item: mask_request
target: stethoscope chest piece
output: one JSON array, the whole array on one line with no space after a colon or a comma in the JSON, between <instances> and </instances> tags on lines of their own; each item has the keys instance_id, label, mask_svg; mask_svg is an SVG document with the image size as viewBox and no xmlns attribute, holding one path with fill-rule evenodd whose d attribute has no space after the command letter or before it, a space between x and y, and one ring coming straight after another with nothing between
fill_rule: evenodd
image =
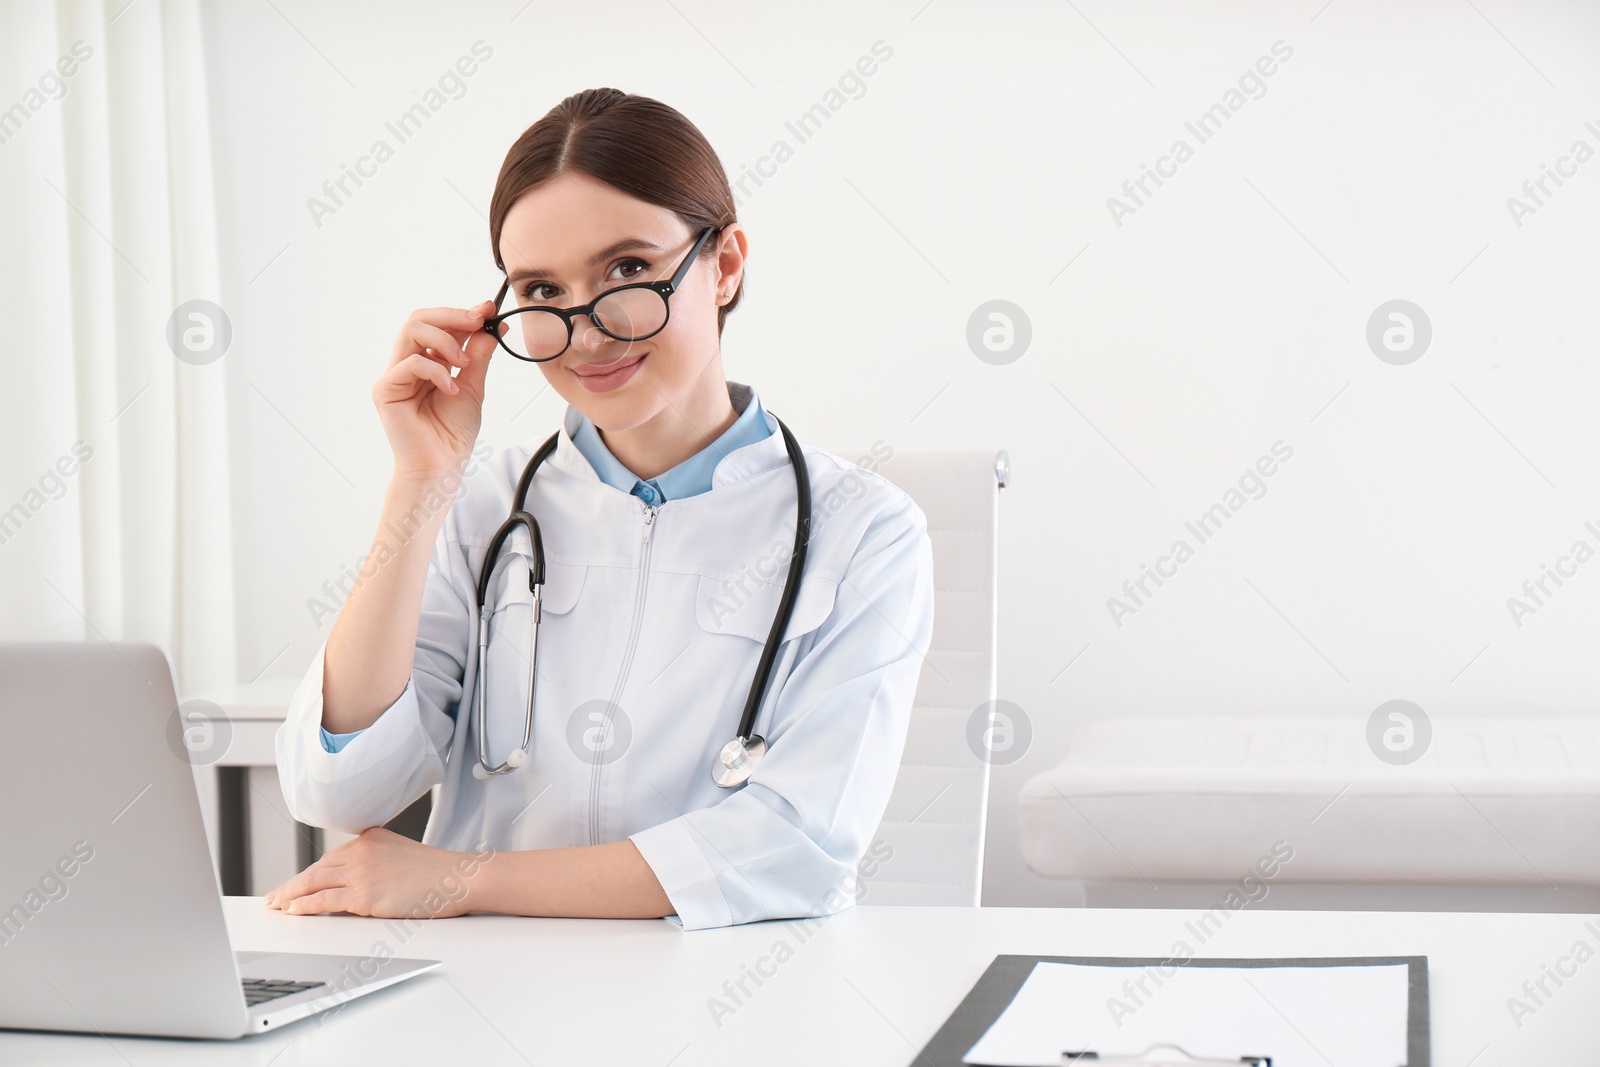
<instances>
[{"instance_id":1,"label":"stethoscope chest piece","mask_svg":"<svg viewBox=\"0 0 1600 1067\"><path fill-rule=\"evenodd\" d=\"M737 737L727 743L720 751L712 769L712 778L717 785L724 788L732 788L747 782L765 754L767 746L763 738L758 735L747 739Z\"/></svg>"}]
</instances>

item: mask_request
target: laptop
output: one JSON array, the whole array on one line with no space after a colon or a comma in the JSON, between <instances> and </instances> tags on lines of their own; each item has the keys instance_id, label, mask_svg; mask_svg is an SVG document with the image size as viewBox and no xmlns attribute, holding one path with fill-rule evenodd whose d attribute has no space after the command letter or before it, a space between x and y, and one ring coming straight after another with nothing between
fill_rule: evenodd
<instances>
[{"instance_id":1,"label":"laptop","mask_svg":"<svg viewBox=\"0 0 1600 1067\"><path fill-rule=\"evenodd\" d=\"M232 951L167 659L153 644L93 642L0 643L0 826L0 1028L228 1039L273 1030L439 966L439 960Z\"/></svg>"}]
</instances>

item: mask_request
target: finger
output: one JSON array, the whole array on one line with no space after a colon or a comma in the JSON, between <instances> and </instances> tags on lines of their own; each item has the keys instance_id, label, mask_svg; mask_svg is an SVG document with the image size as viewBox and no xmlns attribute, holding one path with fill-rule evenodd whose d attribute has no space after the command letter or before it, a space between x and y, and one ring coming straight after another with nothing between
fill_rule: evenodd
<instances>
[{"instance_id":1,"label":"finger","mask_svg":"<svg viewBox=\"0 0 1600 1067\"><path fill-rule=\"evenodd\" d=\"M480 329L466 342L465 349L467 360L466 366L457 375L457 382L471 389L481 397L489 363L499 346L495 336L484 330ZM502 333L511 327L503 323L500 328ZM492 309L492 305L486 301L485 306Z\"/></svg>"},{"instance_id":2,"label":"finger","mask_svg":"<svg viewBox=\"0 0 1600 1067\"><path fill-rule=\"evenodd\" d=\"M455 395L460 391L460 385L451 377L449 368L419 353L414 353L387 371L374 386L374 396L380 402L392 402L409 400L416 396L419 380L428 382L444 394Z\"/></svg>"},{"instance_id":3,"label":"finger","mask_svg":"<svg viewBox=\"0 0 1600 1067\"><path fill-rule=\"evenodd\" d=\"M282 909L289 902L306 894L332 888L346 887L348 883L338 865L318 861L269 894L269 906Z\"/></svg>"},{"instance_id":4,"label":"finger","mask_svg":"<svg viewBox=\"0 0 1600 1067\"><path fill-rule=\"evenodd\" d=\"M339 880L330 880L325 873L325 868L319 864L308 868L276 889L268 893L264 899L268 907L282 910L288 902L307 893L344 884Z\"/></svg>"},{"instance_id":5,"label":"finger","mask_svg":"<svg viewBox=\"0 0 1600 1067\"><path fill-rule=\"evenodd\" d=\"M475 330L481 328L485 315L481 307L470 309L437 308L414 311L402 327L391 356L391 366L415 352L421 352L431 348L438 354L455 362L460 362L462 341Z\"/></svg>"},{"instance_id":6,"label":"finger","mask_svg":"<svg viewBox=\"0 0 1600 1067\"><path fill-rule=\"evenodd\" d=\"M464 348L472 338L486 334L483 326L487 318L495 314L497 310L491 300L486 300L480 304L468 309L470 326L464 330L451 330L452 334Z\"/></svg>"},{"instance_id":7,"label":"finger","mask_svg":"<svg viewBox=\"0 0 1600 1067\"><path fill-rule=\"evenodd\" d=\"M283 910L290 914L313 914L347 912L362 914L358 909L358 897L354 890L348 887L337 887L323 890L296 898L288 903Z\"/></svg>"},{"instance_id":8,"label":"finger","mask_svg":"<svg viewBox=\"0 0 1600 1067\"><path fill-rule=\"evenodd\" d=\"M453 328L449 330L457 340L463 346L474 337L484 333L483 326L487 318L495 314L498 310L492 300L486 300L477 305L464 309L467 315L465 328Z\"/></svg>"},{"instance_id":9,"label":"finger","mask_svg":"<svg viewBox=\"0 0 1600 1067\"><path fill-rule=\"evenodd\" d=\"M485 315L493 313L492 301L485 301L481 304L466 308L443 307L415 310L407 321L426 324L462 335L468 334L474 330L481 328Z\"/></svg>"},{"instance_id":10,"label":"finger","mask_svg":"<svg viewBox=\"0 0 1600 1067\"><path fill-rule=\"evenodd\" d=\"M409 322L406 327L416 352L431 352L456 365L462 365L465 358L461 348L466 337L470 336L470 330L447 330L425 322Z\"/></svg>"},{"instance_id":11,"label":"finger","mask_svg":"<svg viewBox=\"0 0 1600 1067\"><path fill-rule=\"evenodd\" d=\"M305 892L310 888L326 888L327 884L338 885L348 884L343 875L343 864L336 858L339 852L359 839L352 839L330 849L321 857L298 874L265 894L263 900L270 907L279 907L288 900Z\"/></svg>"}]
</instances>

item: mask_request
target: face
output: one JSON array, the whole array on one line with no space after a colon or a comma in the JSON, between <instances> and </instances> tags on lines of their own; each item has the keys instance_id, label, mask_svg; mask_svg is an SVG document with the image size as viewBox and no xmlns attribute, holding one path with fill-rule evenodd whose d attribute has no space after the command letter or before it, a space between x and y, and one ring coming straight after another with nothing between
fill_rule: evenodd
<instances>
[{"instance_id":1,"label":"face","mask_svg":"<svg viewBox=\"0 0 1600 1067\"><path fill-rule=\"evenodd\" d=\"M667 280L700 236L673 213L584 175L566 172L522 194L506 214L499 251L512 285L501 311L534 303L563 308L585 305L601 292L628 283ZM534 364L554 389L603 431L631 430L667 412L694 410L696 392L723 386L717 325L718 291L735 292L743 264L744 234L736 223L707 239L717 254L697 257L671 297L667 326L653 336L634 342L619 341L600 331L586 315L574 318L571 346L557 358ZM520 372L529 364L508 359Z\"/></svg>"}]
</instances>

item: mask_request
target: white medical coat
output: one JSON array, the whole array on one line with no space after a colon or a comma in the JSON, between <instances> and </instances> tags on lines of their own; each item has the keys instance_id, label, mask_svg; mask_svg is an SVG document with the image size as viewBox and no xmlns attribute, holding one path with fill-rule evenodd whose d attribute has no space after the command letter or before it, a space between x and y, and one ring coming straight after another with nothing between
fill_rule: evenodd
<instances>
[{"instance_id":1,"label":"white medical coat","mask_svg":"<svg viewBox=\"0 0 1600 1067\"><path fill-rule=\"evenodd\" d=\"M539 522L546 557L533 736L526 764L504 775L476 780L477 577L491 537L511 509L516 482L538 442L505 450L468 478L444 519L429 565L411 677L400 698L339 752L326 752L320 734L325 643L298 688L275 740L282 787L292 816L305 823L353 833L390 820L436 783L442 787L422 840L450 850L534 850L632 840L655 873L685 930L831 913L854 904L856 870L884 813L903 751L917 682L933 626L933 564L924 515L906 494L878 474L801 441L812 486L813 530L799 592L754 729L770 747L748 783L729 791L711 781L712 760L734 733L788 573L796 513L795 484L782 437L769 413L770 436L719 459L709 492L652 506L601 481L571 439L579 414L569 405L556 449L535 477L526 506ZM530 541L520 528L507 540L489 597L491 616L486 714L491 766L521 743L529 683Z\"/></svg>"}]
</instances>

